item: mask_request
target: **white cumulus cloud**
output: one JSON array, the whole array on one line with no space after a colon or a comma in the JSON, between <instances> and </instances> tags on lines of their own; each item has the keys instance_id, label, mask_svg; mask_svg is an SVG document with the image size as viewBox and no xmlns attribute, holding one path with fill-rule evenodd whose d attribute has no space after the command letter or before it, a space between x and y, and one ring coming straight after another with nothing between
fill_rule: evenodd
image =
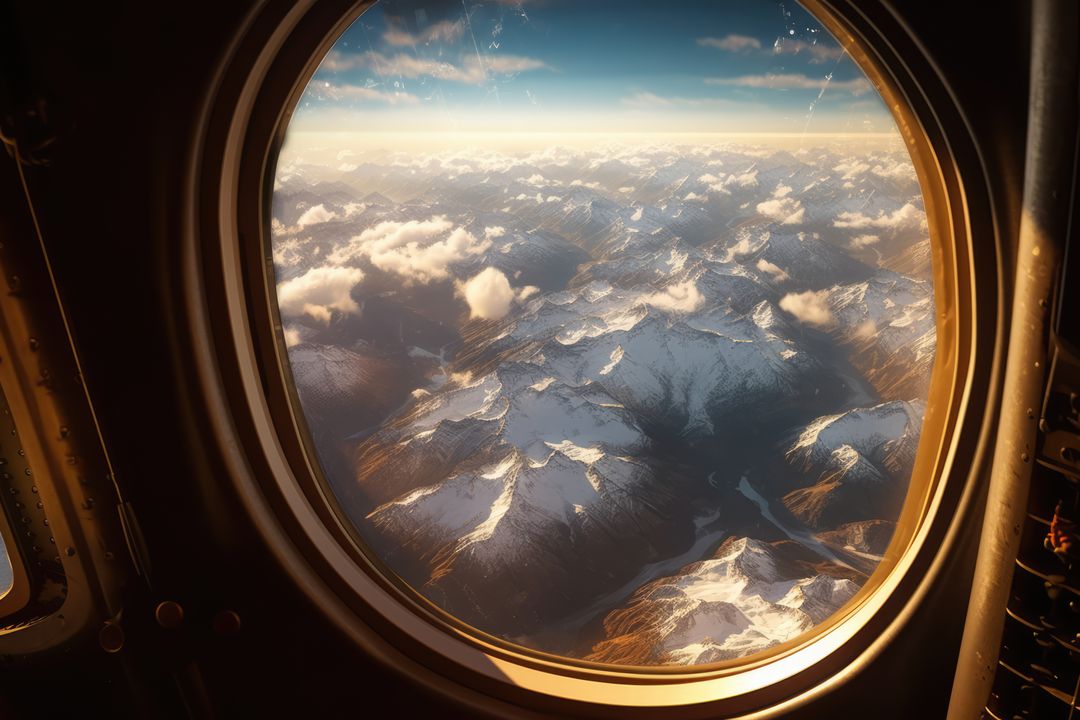
<instances>
[{"instance_id":1,"label":"white cumulus cloud","mask_svg":"<svg viewBox=\"0 0 1080 720\"><path fill-rule=\"evenodd\" d=\"M488 267L458 286L458 291L468 304L472 318L496 320L506 316L515 301L523 301L538 291L536 287L528 286L515 291L502 271L492 267Z\"/></svg>"},{"instance_id":2,"label":"white cumulus cloud","mask_svg":"<svg viewBox=\"0 0 1080 720\"><path fill-rule=\"evenodd\" d=\"M663 291L650 294L643 298L645 303L661 309L673 312L693 312L699 309L704 303L705 299L698 289L694 281L686 281L666 287Z\"/></svg>"},{"instance_id":3,"label":"white cumulus cloud","mask_svg":"<svg viewBox=\"0 0 1080 720\"><path fill-rule=\"evenodd\" d=\"M716 193L723 194L731 194L731 188L746 188L758 186L758 171L754 168L752 168L742 173L733 173L729 175L718 177L712 174L706 174L699 177L699 181L709 183L709 190Z\"/></svg>"},{"instance_id":4,"label":"white cumulus cloud","mask_svg":"<svg viewBox=\"0 0 1080 720\"><path fill-rule=\"evenodd\" d=\"M756 264L757 269L770 275L776 282L781 283L785 282L790 279L789 274L775 264L761 258Z\"/></svg>"},{"instance_id":5,"label":"white cumulus cloud","mask_svg":"<svg viewBox=\"0 0 1080 720\"><path fill-rule=\"evenodd\" d=\"M462 227L456 227L443 216L436 216L424 221L384 221L354 237L331 253L328 259L337 264L343 264L356 258L366 258L378 269L402 276L407 283L416 282L423 284L448 278L450 265L485 252L491 245L491 239L480 240Z\"/></svg>"},{"instance_id":6,"label":"white cumulus cloud","mask_svg":"<svg viewBox=\"0 0 1080 720\"><path fill-rule=\"evenodd\" d=\"M278 302L282 315L295 317L307 315L318 321L329 324L333 311L349 314L359 312L359 307L351 296L351 289L363 280L365 274L360 269L339 267L317 267L309 270L302 275L279 284L277 288Z\"/></svg>"},{"instance_id":7,"label":"white cumulus cloud","mask_svg":"<svg viewBox=\"0 0 1080 720\"><path fill-rule=\"evenodd\" d=\"M784 224L798 224L804 222L805 210L800 200L786 196L780 196L757 204L756 209L758 213Z\"/></svg>"},{"instance_id":8,"label":"white cumulus cloud","mask_svg":"<svg viewBox=\"0 0 1080 720\"><path fill-rule=\"evenodd\" d=\"M791 314L798 320L807 324L818 326L828 326L834 324L834 318L827 302L828 291L806 291L799 293L788 293L779 302L780 308Z\"/></svg>"},{"instance_id":9,"label":"white cumulus cloud","mask_svg":"<svg viewBox=\"0 0 1080 720\"><path fill-rule=\"evenodd\" d=\"M298 227L303 227L314 224L326 222L337 218L337 215L332 211L327 209L323 204L319 204L312 207L305 211L299 218L297 222Z\"/></svg>"},{"instance_id":10,"label":"white cumulus cloud","mask_svg":"<svg viewBox=\"0 0 1080 720\"><path fill-rule=\"evenodd\" d=\"M837 228L862 229L884 229L889 230L926 229L926 217L924 212L910 202L891 213L880 211L875 218L859 212L843 212L839 213L833 224Z\"/></svg>"}]
</instances>

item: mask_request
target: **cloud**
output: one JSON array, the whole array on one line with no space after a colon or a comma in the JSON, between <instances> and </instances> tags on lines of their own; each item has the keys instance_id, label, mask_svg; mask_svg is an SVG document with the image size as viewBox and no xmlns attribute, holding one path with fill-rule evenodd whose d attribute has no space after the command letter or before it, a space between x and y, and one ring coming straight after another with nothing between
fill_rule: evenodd
<instances>
[{"instance_id":1,"label":"cloud","mask_svg":"<svg viewBox=\"0 0 1080 720\"><path fill-rule=\"evenodd\" d=\"M758 213L784 224L798 224L804 221L805 211L800 200L786 196L780 196L757 204L756 209Z\"/></svg>"},{"instance_id":2,"label":"cloud","mask_svg":"<svg viewBox=\"0 0 1080 720\"><path fill-rule=\"evenodd\" d=\"M417 282L424 284L449 278L449 266L466 258L481 254L491 247L491 239L480 240L462 227L454 228L452 223L443 216L437 216L428 220L400 222L384 221L364 231L333 251L329 257L332 262L342 264L358 257L367 258L376 268L402 276L408 283Z\"/></svg>"},{"instance_id":3,"label":"cloud","mask_svg":"<svg viewBox=\"0 0 1080 720\"><path fill-rule=\"evenodd\" d=\"M772 54L797 55L805 56L811 64L821 64L839 60L845 52L843 48L837 45L814 42L782 36L772 45ZM697 45L737 53L757 53L763 50L761 41L755 37L736 34L730 34L722 38L712 37L702 37L697 39Z\"/></svg>"},{"instance_id":4,"label":"cloud","mask_svg":"<svg viewBox=\"0 0 1080 720\"><path fill-rule=\"evenodd\" d=\"M488 267L458 286L458 292L465 300L469 307L471 317L480 319L497 320L506 316L514 302L521 302L537 292L538 288L529 285L515 292L504 273L494 267Z\"/></svg>"},{"instance_id":5,"label":"cloud","mask_svg":"<svg viewBox=\"0 0 1080 720\"><path fill-rule=\"evenodd\" d=\"M704 303L705 299L698 289L694 281L687 281L669 286L662 291L647 295L642 299L645 303L661 309L673 312L693 312L699 309Z\"/></svg>"},{"instance_id":6,"label":"cloud","mask_svg":"<svg viewBox=\"0 0 1080 720\"><path fill-rule=\"evenodd\" d=\"M756 38L748 36L735 34L730 34L722 38L708 37L697 38L697 43L699 46L710 47L731 52L741 52L755 50L760 50L762 46L761 42Z\"/></svg>"},{"instance_id":7,"label":"cloud","mask_svg":"<svg viewBox=\"0 0 1080 720\"><path fill-rule=\"evenodd\" d=\"M699 177L699 181L708 183L710 191L722 194L730 194L731 187L739 187L743 188L754 187L758 185L757 172L756 168L752 168L743 173L733 173L729 175L718 177L714 175L710 174L703 175Z\"/></svg>"},{"instance_id":8,"label":"cloud","mask_svg":"<svg viewBox=\"0 0 1080 720\"><path fill-rule=\"evenodd\" d=\"M299 218L296 225L301 228L309 225L326 222L338 218L334 212L327 209L323 204L319 204L312 207L305 211Z\"/></svg>"},{"instance_id":9,"label":"cloud","mask_svg":"<svg viewBox=\"0 0 1080 720\"><path fill-rule=\"evenodd\" d=\"M790 279L789 274L775 264L762 258L755 264L758 270L766 273L772 277L775 282L782 283Z\"/></svg>"},{"instance_id":10,"label":"cloud","mask_svg":"<svg viewBox=\"0 0 1080 720\"><path fill-rule=\"evenodd\" d=\"M306 94L315 99L333 101L354 100L386 103L392 105L412 105L419 102L419 97L402 91L386 92L367 87L348 84L337 84L326 81L315 81L309 85Z\"/></svg>"},{"instance_id":11,"label":"cloud","mask_svg":"<svg viewBox=\"0 0 1080 720\"><path fill-rule=\"evenodd\" d=\"M798 74L766 74L762 75L748 75L725 78L705 78L705 84L780 90L822 90L827 88L832 91L849 93L857 96L872 91L872 85L864 78L857 78L849 80L832 80L830 75L820 79Z\"/></svg>"},{"instance_id":12,"label":"cloud","mask_svg":"<svg viewBox=\"0 0 1080 720\"><path fill-rule=\"evenodd\" d=\"M745 110L756 109L758 106L743 102L735 101L723 98L668 96L661 96L651 92L641 91L620 99L621 104L629 108L645 110L652 110L664 108L702 108L725 109L741 109Z\"/></svg>"},{"instance_id":13,"label":"cloud","mask_svg":"<svg viewBox=\"0 0 1080 720\"><path fill-rule=\"evenodd\" d=\"M285 343L288 348L299 344L303 341L300 331L295 328L286 326L288 327L283 328L283 334Z\"/></svg>"},{"instance_id":14,"label":"cloud","mask_svg":"<svg viewBox=\"0 0 1080 720\"><path fill-rule=\"evenodd\" d=\"M864 340L869 339L877 335L877 329L875 321L872 319L867 319L852 330L853 338Z\"/></svg>"},{"instance_id":15,"label":"cloud","mask_svg":"<svg viewBox=\"0 0 1080 720\"><path fill-rule=\"evenodd\" d=\"M643 108L670 107L673 101L650 92L637 92L632 95L621 99L622 104L629 107Z\"/></svg>"},{"instance_id":16,"label":"cloud","mask_svg":"<svg viewBox=\"0 0 1080 720\"><path fill-rule=\"evenodd\" d=\"M501 226L490 226L485 228L484 233L485 239L490 240L496 238L503 237L506 233L506 229Z\"/></svg>"},{"instance_id":17,"label":"cloud","mask_svg":"<svg viewBox=\"0 0 1080 720\"><path fill-rule=\"evenodd\" d=\"M743 256L751 253L760 248L760 244L756 246L749 235L744 235L741 239L730 247L725 258L725 262L729 262L734 258Z\"/></svg>"},{"instance_id":18,"label":"cloud","mask_svg":"<svg viewBox=\"0 0 1080 720\"><path fill-rule=\"evenodd\" d=\"M789 293L782 298L779 303L780 308L791 314L798 320L804 323L817 326L828 326L834 323L833 315L827 303L828 291L822 291L818 292L810 291L799 293Z\"/></svg>"},{"instance_id":19,"label":"cloud","mask_svg":"<svg viewBox=\"0 0 1080 720\"><path fill-rule=\"evenodd\" d=\"M870 171L882 178L900 181L917 182L917 175L914 167L908 158L890 162L886 160L873 166Z\"/></svg>"},{"instance_id":20,"label":"cloud","mask_svg":"<svg viewBox=\"0 0 1080 720\"><path fill-rule=\"evenodd\" d=\"M421 44L428 44L439 41L451 43L461 39L464 33L464 23L460 20L455 21L441 21L430 25L418 33L413 34L399 27L390 28L383 36L383 40L389 45L396 46L413 46Z\"/></svg>"},{"instance_id":21,"label":"cloud","mask_svg":"<svg viewBox=\"0 0 1080 720\"><path fill-rule=\"evenodd\" d=\"M908 229L924 230L927 226L925 213L910 202L890 214L880 211L876 217L871 217L859 212L840 212L833 223L834 227L854 229L883 229L896 231Z\"/></svg>"},{"instance_id":22,"label":"cloud","mask_svg":"<svg viewBox=\"0 0 1080 720\"><path fill-rule=\"evenodd\" d=\"M359 312L360 308L351 296L351 290L365 278L363 271L356 268L332 267L317 267L309 270L301 276L280 283L277 288L278 301L280 310L283 315L293 317L307 315L318 321L329 324L333 311L349 314Z\"/></svg>"},{"instance_id":23,"label":"cloud","mask_svg":"<svg viewBox=\"0 0 1080 720\"><path fill-rule=\"evenodd\" d=\"M850 158L836 165L832 170L841 173L841 179L846 180L852 180L870 169L870 165L856 158Z\"/></svg>"},{"instance_id":24,"label":"cloud","mask_svg":"<svg viewBox=\"0 0 1080 720\"><path fill-rule=\"evenodd\" d=\"M333 51L324 61L321 67L334 73L360 68L368 69L382 76L395 76L409 78L432 77L437 79L468 84L481 84L487 81L490 74L508 75L547 67L545 63L537 59L511 55L492 55L482 60L474 55L465 55L459 64L401 53L390 56L376 51L367 51L357 54L346 54Z\"/></svg>"},{"instance_id":25,"label":"cloud","mask_svg":"<svg viewBox=\"0 0 1080 720\"><path fill-rule=\"evenodd\" d=\"M483 64L489 72L493 72L501 74L512 74L531 70L544 69L548 67L545 63L537 59L510 55L495 55L485 57ZM466 61L467 65L477 59L473 56L467 56Z\"/></svg>"},{"instance_id":26,"label":"cloud","mask_svg":"<svg viewBox=\"0 0 1080 720\"><path fill-rule=\"evenodd\" d=\"M879 235L865 234L851 238L850 245L854 250L862 249L878 243L880 239Z\"/></svg>"},{"instance_id":27,"label":"cloud","mask_svg":"<svg viewBox=\"0 0 1080 720\"><path fill-rule=\"evenodd\" d=\"M776 42L773 49L775 54L807 55L810 63L819 64L839 60L845 52L842 47L823 43L813 43L798 39L785 38L781 37Z\"/></svg>"}]
</instances>

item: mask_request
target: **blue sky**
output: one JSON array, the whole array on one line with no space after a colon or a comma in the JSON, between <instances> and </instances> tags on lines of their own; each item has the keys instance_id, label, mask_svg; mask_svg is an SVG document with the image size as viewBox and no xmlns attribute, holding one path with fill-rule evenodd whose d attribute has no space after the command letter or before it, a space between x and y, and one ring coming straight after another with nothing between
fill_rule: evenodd
<instances>
[{"instance_id":1,"label":"blue sky","mask_svg":"<svg viewBox=\"0 0 1080 720\"><path fill-rule=\"evenodd\" d=\"M295 129L364 131L741 132L837 133L892 132L895 125L877 93L833 37L798 4L773 0L512 0L462 1L382 0L361 16L339 39L314 76L294 116Z\"/></svg>"}]
</instances>

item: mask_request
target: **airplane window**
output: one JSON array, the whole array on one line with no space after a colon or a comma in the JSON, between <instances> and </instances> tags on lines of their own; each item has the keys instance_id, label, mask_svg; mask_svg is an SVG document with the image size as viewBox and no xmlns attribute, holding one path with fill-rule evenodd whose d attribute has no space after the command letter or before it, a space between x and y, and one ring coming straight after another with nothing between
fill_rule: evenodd
<instances>
[{"instance_id":1,"label":"airplane window","mask_svg":"<svg viewBox=\"0 0 1080 720\"><path fill-rule=\"evenodd\" d=\"M367 550L398 582L462 624L518 647L584 661L636 666L695 665L737 660L804 637L851 602L888 554L912 474L935 356L936 318L930 239L920 184L905 144L882 97L840 44L800 5L772 0L647 2L640 0L450 2L381 0L355 20L323 59L293 113L274 173L270 240L282 334L298 404L324 478Z\"/></svg>"}]
</instances>

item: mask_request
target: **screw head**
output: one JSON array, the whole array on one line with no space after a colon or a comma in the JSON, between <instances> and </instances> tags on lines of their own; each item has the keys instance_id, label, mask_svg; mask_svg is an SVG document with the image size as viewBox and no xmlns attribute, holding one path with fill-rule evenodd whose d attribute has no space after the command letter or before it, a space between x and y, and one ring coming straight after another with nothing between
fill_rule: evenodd
<instances>
[{"instance_id":1,"label":"screw head","mask_svg":"<svg viewBox=\"0 0 1080 720\"><path fill-rule=\"evenodd\" d=\"M155 608L154 614L157 622L161 627L170 630L177 629L182 624L184 617L184 611L181 605L175 601L167 600L159 603Z\"/></svg>"},{"instance_id":2,"label":"screw head","mask_svg":"<svg viewBox=\"0 0 1080 720\"><path fill-rule=\"evenodd\" d=\"M123 630L119 624L110 621L105 623L99 632L98 640L101 646L104 651L111 654L119 652L123 647L125 642L125 638Z\"/></svg>"},{"instance_id":3,"label":"screw head","mask_svg":"<svg viewBox=\"0 0 1080 720\"><path fill-rule=\"evenodd\" d=\"M229 610L222 610L215 615L212 622L212 628L215 633L222 636L231 636L239 633L241 626L241 621L240 617L236 612Z\"/></svg>"}]
</instances>

